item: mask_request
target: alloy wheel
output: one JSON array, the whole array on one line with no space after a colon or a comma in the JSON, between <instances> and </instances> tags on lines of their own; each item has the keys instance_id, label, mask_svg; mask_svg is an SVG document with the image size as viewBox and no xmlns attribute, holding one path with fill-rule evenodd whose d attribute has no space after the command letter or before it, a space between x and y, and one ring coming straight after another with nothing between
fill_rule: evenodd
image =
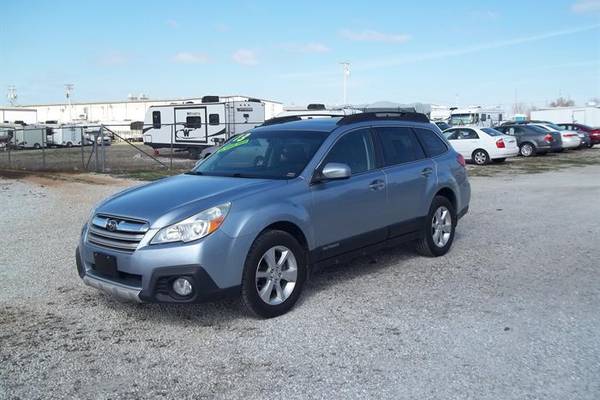
<instances>
[{"instance_id":1,"label":"alloy wheel","mask_svg":"<svg viewBox=\"0 0 600 400\"><path fill-rule=\"evenodd\" d=\"M289 298L294 290L298 276L298 270L296 258L291 250L284 246L274 246L265 252L258 263L256 271L255 286L260 298L266 303L270 305L277 305L282 303Z\"/></svg>"},{"instance_id":2,"label":"alloy wheel","mask_svg":"<svg viewBox=\"0 0 600 400\"><path fill-rule=\"evenodd\" d=\"M452 231L452 218L450 212L447 207L443 206L438 207L433 216L431 226L431 231L433 242L436 246L441 248L445 246L450 239Z\"/></svg>"},{"instance_id":3,"label":"alloy wheel","mask_svg":"<svg viewBox=\"0 0 600 400\"><path fill-rule=\"evenodd\" d=\"M532 146L528 144L524 144L521 148L521 155L525 157L528 157L532 155L533 151L533 150Z\"/></svg>"}]
</instances>

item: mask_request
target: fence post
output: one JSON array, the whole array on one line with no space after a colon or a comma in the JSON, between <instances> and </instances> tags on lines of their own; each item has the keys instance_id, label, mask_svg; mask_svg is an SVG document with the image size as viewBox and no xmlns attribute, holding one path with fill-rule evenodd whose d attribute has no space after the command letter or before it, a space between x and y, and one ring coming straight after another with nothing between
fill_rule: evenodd
<instances>
[{"instance_id":1,"label":"fence post","mask_svg":"<svg viewBox=\"0 0 600 400\"><path fill-rule=\"evenodd\" d=\"M99 136L99 133L102 129L102 127L100 127L100 131L94 133L94 144L93 149L95 157L95 171L98 172L99 170L99 161L98 148L97 144Z\"/></svg>"},{"instance_id":2,"label":"fence post","mask_svg":"<svg viewBox=\"0 0 600 400\"><path fill-rule=\"evenodd\" d=\"M171 134L170 153L170 158L169 171L171 171L173 166L173 148L174 132L176 129L175 123L171 125Z\"/></svg>"},{"instance_id":3,"label":"fence post","mask_svg":"<svg viewBox=\"0 0 600 400\"><path fill-rule=\"evenodd\" d=\"M80 128L80 132L81 140L80 138L81 156L82 166L82 170L85 170L84 150L85 141L84 140L84 128Z\"/></svg>"},{"instance_id":4,"label":"fence post","mask_svg":"<svg viewBox=\"0 0 600 400\"><path fill-rule=\"evenodd\" d=\"M105 171L105 155L104 136L104 131L103 126L102 124L100 129L101 143L101 148L102 152L101 163L101 172L104 173Z\"/></svg>"},{"instance_id":5,"label":"fence post","mask_svg":"<svg viewBox=\"0 0 600 400\"><path fill-rule=\"evenodd\" d=\"M46 130L44 127L42 135L42 156L43 168L41 169L45 170L46 168L46 157L45 152L46 142L45 137L46 139Z\"/></svg>"}]
</instances>

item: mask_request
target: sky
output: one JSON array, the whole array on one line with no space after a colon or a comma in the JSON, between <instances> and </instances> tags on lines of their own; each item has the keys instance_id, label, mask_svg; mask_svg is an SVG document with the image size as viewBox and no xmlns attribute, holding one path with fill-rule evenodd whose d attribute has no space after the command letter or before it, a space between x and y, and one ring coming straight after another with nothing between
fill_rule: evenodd
<instances>
[{"instance_id":1,"label":"sky","mask_svg":"<svg viewBox=\"0 0 600 400\"><path fill-rule=\"evenodd\" d=\"M4 94L12 84L16 87L19 105L64 102L64 83L74 84L73 101L125 100L129 94L145 94L154 99L242 94L298 105L313 103L341 104L343 100L343 60L351 63L347 92L349 104L362 104L385 100L402 103L421 102L448 105L512 105L515 101L541 107L559 96L569 97L579 104L600 96L600 0L492 1L330 1L160 1L56 1L3 0L0 24L0 104L9 102Z\"/></svg>"}]
</instances>

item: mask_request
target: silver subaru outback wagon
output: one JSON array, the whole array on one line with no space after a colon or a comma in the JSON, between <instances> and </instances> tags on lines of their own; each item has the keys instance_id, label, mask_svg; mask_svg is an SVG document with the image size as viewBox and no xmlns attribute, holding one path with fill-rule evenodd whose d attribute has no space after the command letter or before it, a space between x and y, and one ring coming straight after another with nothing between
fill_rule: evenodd
<instances>
[{"instance_id":1,"label":"silver subaru outback wagon","mask_svg":"<svg viewBox=\"0 0 600 400\"><path fill-rule=\"evenodd\" d=\"M303 119L297 116L274 119L231 140L187 173L123 191L105 200L96 207L83 227L76 255L78 273L86 284L123 298L141 302L182 303L199 302L225 295L239 295L250 312L262 317L274 317L289 311L300 296L310 271L408 241L414 242L417 251L424 256L443 256L452 245L458 220L468 212L470 189L463 157L456 153L425 115L414 113L363 113L342 117Z\"/></svg>"}]
</instances>

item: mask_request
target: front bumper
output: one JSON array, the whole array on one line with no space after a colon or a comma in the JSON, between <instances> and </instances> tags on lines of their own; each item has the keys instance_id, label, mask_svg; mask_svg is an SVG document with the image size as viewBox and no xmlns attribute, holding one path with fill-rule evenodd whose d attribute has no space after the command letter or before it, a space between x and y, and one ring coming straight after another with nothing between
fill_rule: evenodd
<instances>
[{"instance_id":1,"label":"front bumper","mask_svg":"<svg viewBox=\"0 0 600 400\"><path fill-rule=\"evenodd\" d=\"M84 228L76 254L78 274L86 284L126 301L161 303L196 303L232 295L239 292L244 262L251 243L251 238L243 236L234 239L219 230L197 242L159 245L143 246L131 252L109 249L87 241L87 227ZM113 256L117 265L117 274L109 276L103 274L95 269L94 253ZM192 295L185 297L179 296L172 291L172 282L179 277L184 277L192 282L193 290Z\"/></svg>"}]
</instances>

